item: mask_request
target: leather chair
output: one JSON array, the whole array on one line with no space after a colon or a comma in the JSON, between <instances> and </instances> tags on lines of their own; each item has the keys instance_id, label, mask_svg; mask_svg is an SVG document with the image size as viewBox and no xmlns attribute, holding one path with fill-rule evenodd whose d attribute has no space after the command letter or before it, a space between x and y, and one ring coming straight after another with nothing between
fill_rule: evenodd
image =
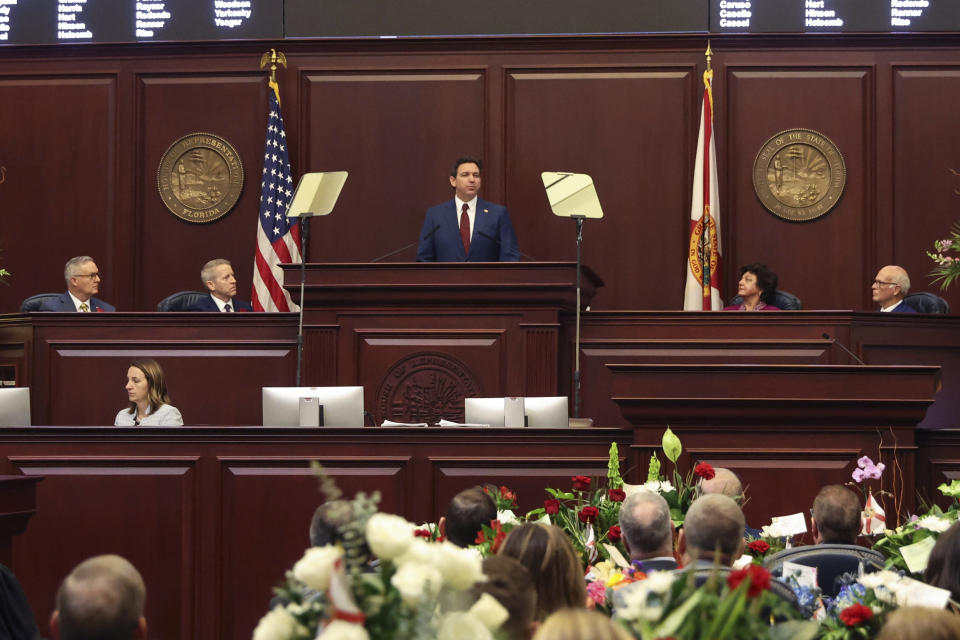
<instances>
[{"instance_id":1,"label":"leather chair","mask_svg":"<svg viewBox=\"0 0 960 640\"><path fill-rule=\"evenodd\" d=\"M802 305L801 300L792 293L778 289L775 294L775 299L773 305L782 310L802 310ZM742 297L738 295L730 300L729 305L740 305L742 302Z\"/></svg>"},{"instance_id":2,"label":"leather chair","mask_svg":"<svg viewBox=\"0 0 960 640\"><path fill-rule=\"evenodd\" d=\"M20 311L24 313L35 312L39 311L40 307L45 300L58 297L62 294L56 293L44 293L42 294L37 294L29 297L22 302Z\"/></svg>"},{"instance_id":3,"label":"leather chair","mask_svg":"<svg viewBox=\"0 0 960 640\"><path fill-rule=\"evenodd\" d=\"M176 312L189 311L192 306L204 297L209 296L209 292L187 291L182 291L173 294L162 300L157 306L157 312Z\"/></svg>"},{"instance_id":4,"label":"leather chair","mask_svg":"<svg viewBox=\"0 0 960 640\"><path fill-rule=\"evenodd\" d=\"M858 574L861 564L865 573L871 573L882 569L885 563L885 558L880 552L864 547L847 544L820 544L797 547L784 550L771 556L764 561L764 565L776 576L782 575L782 566L785 561L817 568L818 582L824 596L835 597L843 586L838 579L846 573Z\"/></svg>"},{"instance_id":5,"label":"leather chair","mask_svg":"<svg viewBox=\"0 0 960 640\"><path fill-rule=\"evenodd\" d=\"M905 303L920 313L937 314L950 314L950 307L947 301L941 297L928 292L917 292L905 296L904 301Z\"/></svg>"}]
</instances>

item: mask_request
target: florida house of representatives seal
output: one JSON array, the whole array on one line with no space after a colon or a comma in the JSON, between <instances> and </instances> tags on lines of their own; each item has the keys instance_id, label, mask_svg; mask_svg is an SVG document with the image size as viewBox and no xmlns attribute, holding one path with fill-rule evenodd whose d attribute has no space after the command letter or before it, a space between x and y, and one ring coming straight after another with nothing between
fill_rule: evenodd
<instances>
[{"instance_id":1,"label":"florida house of representatives seal","mask_svg":"<svg viewBox=\"0 0 960 640\"><path fill-rule=\"evenodd\" d=\"M173 143L162 156L157 173L158 188L161 198L168 209L179 218L192 223L208 223L223 217L236 205L242 190L244 177L242 164L236 148L222 137L207 133L194 133L182 137Z\"/></svg>"},{"instance_id":2,"label":"florida house of representatives seal","mask_svg":"<svg viewBox=\"0 0 960 640\"><path fill-rule=\"evenodd\" d=\"M824 215L837 204L846 184L846 168L842 154L836 144L823 134L809 129L798 128L777 133L764 143L755 160L753 170L753 183L756 194L763 205L773 214L790 221L809 221Z\"/></svg>"}]
</instances>

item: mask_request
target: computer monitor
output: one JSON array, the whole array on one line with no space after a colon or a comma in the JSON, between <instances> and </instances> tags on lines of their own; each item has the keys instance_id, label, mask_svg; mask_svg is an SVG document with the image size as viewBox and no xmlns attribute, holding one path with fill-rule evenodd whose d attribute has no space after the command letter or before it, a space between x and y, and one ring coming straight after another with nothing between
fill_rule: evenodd
<instances>
[{"instance_id":1,"label":"computer monitor","mask_svg":"<svg viewBox=\"0 0 960 640\"><path fill-rule=\"evenodd\" d=\"M526 426L530 427L551 428L567 428L569 421L568 397L525 397L524 402L524 409ZM504 398L465 398L465 422L472 424L488 424L492 426L505 426Z\"/></svg>"},{"instance_id":2,"label":"computer monitor","mask_svg":"<svg viewBox=\"0 0 960 640\"><path fill-rule=\"evenodd\" d=\"M565 428L569 426L568 397L526 397L524 401L524 409L526 420L526 426L531 427L554 428Z\"/></svg>"},{"instance_id":3,"label":"computer monitor","mask_svg":"<svg viewBox=\"0 0 960 640\"><path fill-rule=\"evenodd\" d=\"M301 398L317 398L320 405L320 426L349 427L364 427L364 403L362 386L341 387L262 387L263 426L301 426L300 413Z\"/></svg>"},{"instance_id":4,"label":"computer monitor","mask_svg":"<svg viewBox=\"0 0 960 640\"><path fill-rule=\"evenodd\" d=\"M31 426L30 402L29 387L21 387L19 388L0 388L0 427L25 426Z\"/></svg>"}]
</instances>

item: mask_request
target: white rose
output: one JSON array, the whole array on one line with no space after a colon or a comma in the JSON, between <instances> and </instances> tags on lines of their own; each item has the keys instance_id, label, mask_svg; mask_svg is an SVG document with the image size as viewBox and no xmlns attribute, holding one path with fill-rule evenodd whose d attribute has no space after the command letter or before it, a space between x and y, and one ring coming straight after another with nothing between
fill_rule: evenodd
<instances>
[{"instance_id":1,"label":"white rose","mask_svg":"<svg viewBox=\"0 0 960 640\"><path fill-rule=\"evenodd\" d=\"M469 588L475 583L486 579L482 571L482 556L474 549L463 549L449 542L445 542L439 545L433 545L433 564L440 572L445 582L458 592Z\"/></svg>"},{"instance_id":2,"label":"white rose","mask_svg":"<svg viewBox=\"0 0 960 640\"><path fill-rule=\"evenodd\" d=\"M658 604L649 605L650 585L645 584L650 578L660 573L670 573L668 572L654 572L645 580L633 583L620 590L623 606L617 608L614 615L618 618L631 621L638 620L657 621L663 613L663 607L657 598Z\"/></svg>"},{"instance_id":3,"label":"white rose","mask_svg":"<svg viewBox=\"0 0 960 640\"><path fill-rule=\"evenodd\" d=\"M437 636L437 640L492 640L493 636L484 623L468 613L462 612L449 613L443 619Z\"/></svg>"},{"instance_id":4,"label":"white rose","mask_svg":"<svg viewBox=\"0 0 960 640\"><path fill-rule=\"evenodd\" d=\"M362 625L352 623L341 620L334 620L324 628L323 628L317 636L318 639L329 640L369 640L369 635L366 630Z\"/></svg>"},{"instance_id":5,"label":"white rose","mask_svg":"<svg viewBox=\"0 0 960 640\"><path fill-rule=\"evenodd\" d=\"M499 601L488 593L483 593L477 601L468 611L469 614L482 622L489 630L494 631L498 629L509 617L509 613L507 609L502 606Z\"/></svg>"},{"instance_id":6,"label":"white rose","mask_svg":"<svg viewBox=\"0 0 960 640\"><path fill-rule=\"evenodd\" d=\"M416 538L411 543L402 556L395 559L396 564L399 566L409 562L423 564L433 564L436 550L440 545L437 543L429 543L421 538Z\"/></svg>"},{"instance_id":7,"label":"white rose","mask_svg":"<svg viewBox=\"0 0 960 640\"><path fill-rule=\"evenodd\" d=\"M664 594L670 589L676 577L669 571L654 571L648 574L647 578L642 581L650 591L660 594Z\"/></svg>"},{"instance_id":8,"label":"white rose","mask_svg":"<svg viewBox=\"0 0 960 640\"><path fill-rule=\"evenodd\" d=\"M503 524L520 524L519 520L512 510L504 510L498 512L497 519Z\"/></svg>"},{"instance_id":9,"label":"white rose","mask_svg":"<svg viewBox=\"0 0 960 640\"><path fill-rule=\"evenodd\" d=\"M296 636L299 625L296 619L280 605L277 606L261 618L253 633L253 640L284 640L297 637Z\"/></svg>"},{"instance_id":10,"label":"white rose","mask_svg":"<svg viewBox=\"0 0 960 640\"><path fill-rule=\"evenodd\" d=\"M951 523L947 520L934 515L930 515L919 519L916 523L917 526L934 532L941 533L950 528Z\"/></svg>"},{"instance_id":11,"label":"white rose","mask_svg":"<svg viewBox=\"0 0 960 640\"><path fill-rule=\"evenodd\" d=\"M295 578L309 587L318 591L326 591L329 587L335 563L342 557L343 553L342 549L334 545L328 545L321 547L313 547L307 550L304 555L293 567L293 573Z\"/></svg>"},{"instance_id":12,"label":"white rose","mask_svg":"<svg viewBox=\"0 0 960 640\"><path fill-rule=\"evenodd\" d=\"M401 517L389 514L377 513L369 519L366 529L366 536L369 547L378 558L385 560L392 560L403 554L413 542L413 525Z\"/></svg>"},{"instance_id":13,"label":"white rose","mask_svg":"<svg viewBox=\"0 0 960 640\"><path fill-rule=\"evenodd\" d=\"M423 597L434 597L441 587L443 580L439 571L431 565L409 562L402 565L391 579L391 583L399 592L404 602L410 606L416 606Z\"/></svg>"}]
</instances>

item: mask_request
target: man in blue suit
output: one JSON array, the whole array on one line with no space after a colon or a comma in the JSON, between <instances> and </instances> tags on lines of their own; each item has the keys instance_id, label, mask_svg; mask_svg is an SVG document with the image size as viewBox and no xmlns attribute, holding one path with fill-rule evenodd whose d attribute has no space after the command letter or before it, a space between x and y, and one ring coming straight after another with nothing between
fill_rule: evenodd
<instances>
[{"instance_id":1,"label":"man in blue suit","mask_svg":"<svg viewBox=\"0 0 960 640\"><path fill-rule=\"evenodd\" d=\"M454 162L449 180L455 191L455 199L427 209L421 233L416 259L425 262L478 262L519 261L520 257L517 240L508 211L505 207L479 199L477 195L480 188L482 162L477 158L463 157Z\"/></svg>"},{"instance_id":2,"label":"man in blue suit","mask_svg":"<svg viewBox=\"0 0 960 640\"><path fill-rule=\"evenodd\" d=\"M909 292L910 286L910 280L906 270L899 266L889 265L882 268L877 274L871 285L872 295L872 300L880 305L880 312L917 313L916 309L902 301Z\"/></svg>"},{"instance_id":3,"label":"man in blue suit","mask_svg":"<svg viewBox=\"0 0 960 640\"><path fill-rule=\"evenodd\" d=\"M237 291L237 282L230 262L225 259L214 259L205 264L201 271L201 279L211 295L202 298L191 307L189 311L212 312L253 312L251 304L245 301L234 298Z\"/></svg>"},{"instance_id":4,"label":"man in blue suit","mask_svg":"<svg viewBox=\"0 0 960 640\"><path fill-rule=\"evenodd\" d=\"M90 256L77 256L67 262L64 269L64 275L68 288L67 292L58 296L44 300L38 310L44 312L115 312L115 307L95 297L94 294L98 293L101 276L96 264Z\"/></svg>"}]
</instances>

